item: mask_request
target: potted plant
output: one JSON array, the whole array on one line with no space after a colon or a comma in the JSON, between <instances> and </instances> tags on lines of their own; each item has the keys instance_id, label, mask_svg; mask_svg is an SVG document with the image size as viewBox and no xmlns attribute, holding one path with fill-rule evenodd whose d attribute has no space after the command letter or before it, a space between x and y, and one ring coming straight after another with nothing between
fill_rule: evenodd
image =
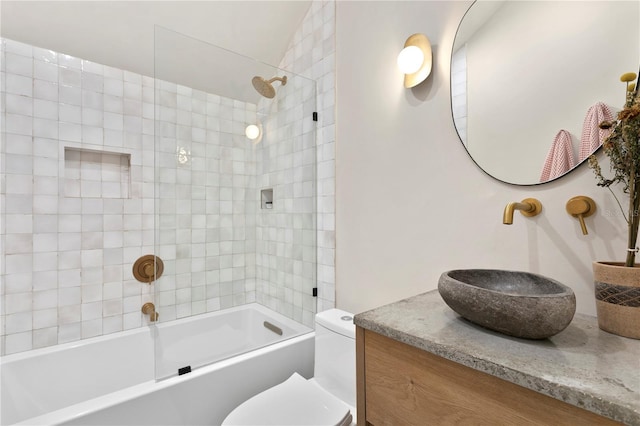
<instances>
[{"instance_id":1,"label":"potted plant","mask_svg":"<svg viewBox=\"0 0 640 426\"><path fill-rule=\"evenodd\" d=\"M608 188L614 196L628 225L628 242L624 262L593 262L597 314L599 327L608 332L631 338L640 339L640 265L635 260L638 250L637 243L640 220L640 100L638 94L638 85L634 83L636 77L636 73L625 73L619 79L626 84L626 101L624 107L613 121L606 121L600 124L600 128L612 130L603 143L603 151L609 159L613 178L605 178L594 154L589 157L589 166L594 170L599 186ZM621 185L623 191L629 198L626 210L611 189L611 185Z\"/></svg>"}]
</instances>

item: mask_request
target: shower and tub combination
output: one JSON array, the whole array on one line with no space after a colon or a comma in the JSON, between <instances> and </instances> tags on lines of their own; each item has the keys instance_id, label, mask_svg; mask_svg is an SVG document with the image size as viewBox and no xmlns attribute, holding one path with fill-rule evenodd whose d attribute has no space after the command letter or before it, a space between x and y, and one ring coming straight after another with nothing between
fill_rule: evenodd
<instances>
[{"instance_id":1,"label":"shower and tub combination","mask_svg":"<svg viewBox=\"0 0 640 426\"><path fill-rule=\"evenodd\" d=\"M314 81L158 27L155 34L154 76L148 76L6 39L2 39L3 177L7 184L2 205L3 271L2 305L1 424L218 424L239 403L296 373L312 377L316 282L315 133L312 117L317 102ZM249 142L244 129L251 124L261 127L260 143Z\"/></svg>"},{"instance_id":2,"label":"shower and tub combination","mask_svg":"<svg viewBox=\"0 0 640 426\"><path fill-rule=\"evenodd\" d=\"M2 357L2 424L45 425L84 425L101 424L124 425L218 425L232 409L253 395L287 379L294 371L310 378L313 374L313 334L309 328L257 304L251 304L161 324L153 328L142 328L85 340L79 343L70 343ZM275 325L282 331L281 336L264 327L264 321ZM154 339L157 352L154 372ZM192 372L178 374L187 368Z\"/></svg>"}]
</instances>

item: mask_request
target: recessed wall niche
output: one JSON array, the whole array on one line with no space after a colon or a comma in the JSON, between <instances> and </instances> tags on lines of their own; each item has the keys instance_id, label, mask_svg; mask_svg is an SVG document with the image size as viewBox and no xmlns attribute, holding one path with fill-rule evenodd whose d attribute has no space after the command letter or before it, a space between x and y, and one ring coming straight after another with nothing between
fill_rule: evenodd
<instances>
[{"instance_id":1,"label":"recessed wall niche","mask_svg":"<svg viewBox=\"0 0 640 426\"><path fill-rule=\"evenodd\" d=\"M274 189L270 188L269 189L265 189L261 190L261 208L264 209L272 209L273 207L273 190Z\"/></svg>"},{"instance_id":2,"label":"recessed wall niche","mask_svg":"<svg viewBox=\"0 0 640 426\"><path fill-rule=\"evenodd\" d=\"M66 197L83 198L129 198L130 188L130 180L131 158L130 154L64 147L64 165L65 173L64 192Z\"/></svg>"}]
</instances>

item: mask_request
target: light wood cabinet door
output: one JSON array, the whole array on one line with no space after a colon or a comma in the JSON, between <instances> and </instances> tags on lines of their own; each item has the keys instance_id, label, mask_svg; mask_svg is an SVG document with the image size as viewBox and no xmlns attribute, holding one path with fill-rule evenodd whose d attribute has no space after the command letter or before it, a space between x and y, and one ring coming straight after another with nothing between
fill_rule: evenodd
<instances>
[{"instance_id":1,"label":"light wood cabinet door","mask_svg":"<svg viewBox=\"0 0 640 426\"><path fill-rule=\"evenodd\" d=\"M358 327L356 335L357 345L358 425L392 426L429 425L612 425L619 423L542 394L437 356L419 349Z\"/></svg>"}]
</instances>

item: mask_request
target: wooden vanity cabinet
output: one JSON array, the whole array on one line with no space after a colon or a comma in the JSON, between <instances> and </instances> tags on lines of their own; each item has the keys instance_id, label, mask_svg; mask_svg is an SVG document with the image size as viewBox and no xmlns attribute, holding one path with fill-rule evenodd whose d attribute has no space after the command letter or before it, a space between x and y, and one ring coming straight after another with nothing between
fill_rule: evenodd
<instances>
[{"instance_id":1,"label":"wooden vanity cabinet","mask_svg":"<svg viewBox=\"0 0 640 426\"><path fill-rule=\"evenodd\" d=\"M357 383L357 426L462 425L612 425L619 423L545 395L462 365L362 328L357 326L356 333Z\"/></svg>"}]
</instances>

